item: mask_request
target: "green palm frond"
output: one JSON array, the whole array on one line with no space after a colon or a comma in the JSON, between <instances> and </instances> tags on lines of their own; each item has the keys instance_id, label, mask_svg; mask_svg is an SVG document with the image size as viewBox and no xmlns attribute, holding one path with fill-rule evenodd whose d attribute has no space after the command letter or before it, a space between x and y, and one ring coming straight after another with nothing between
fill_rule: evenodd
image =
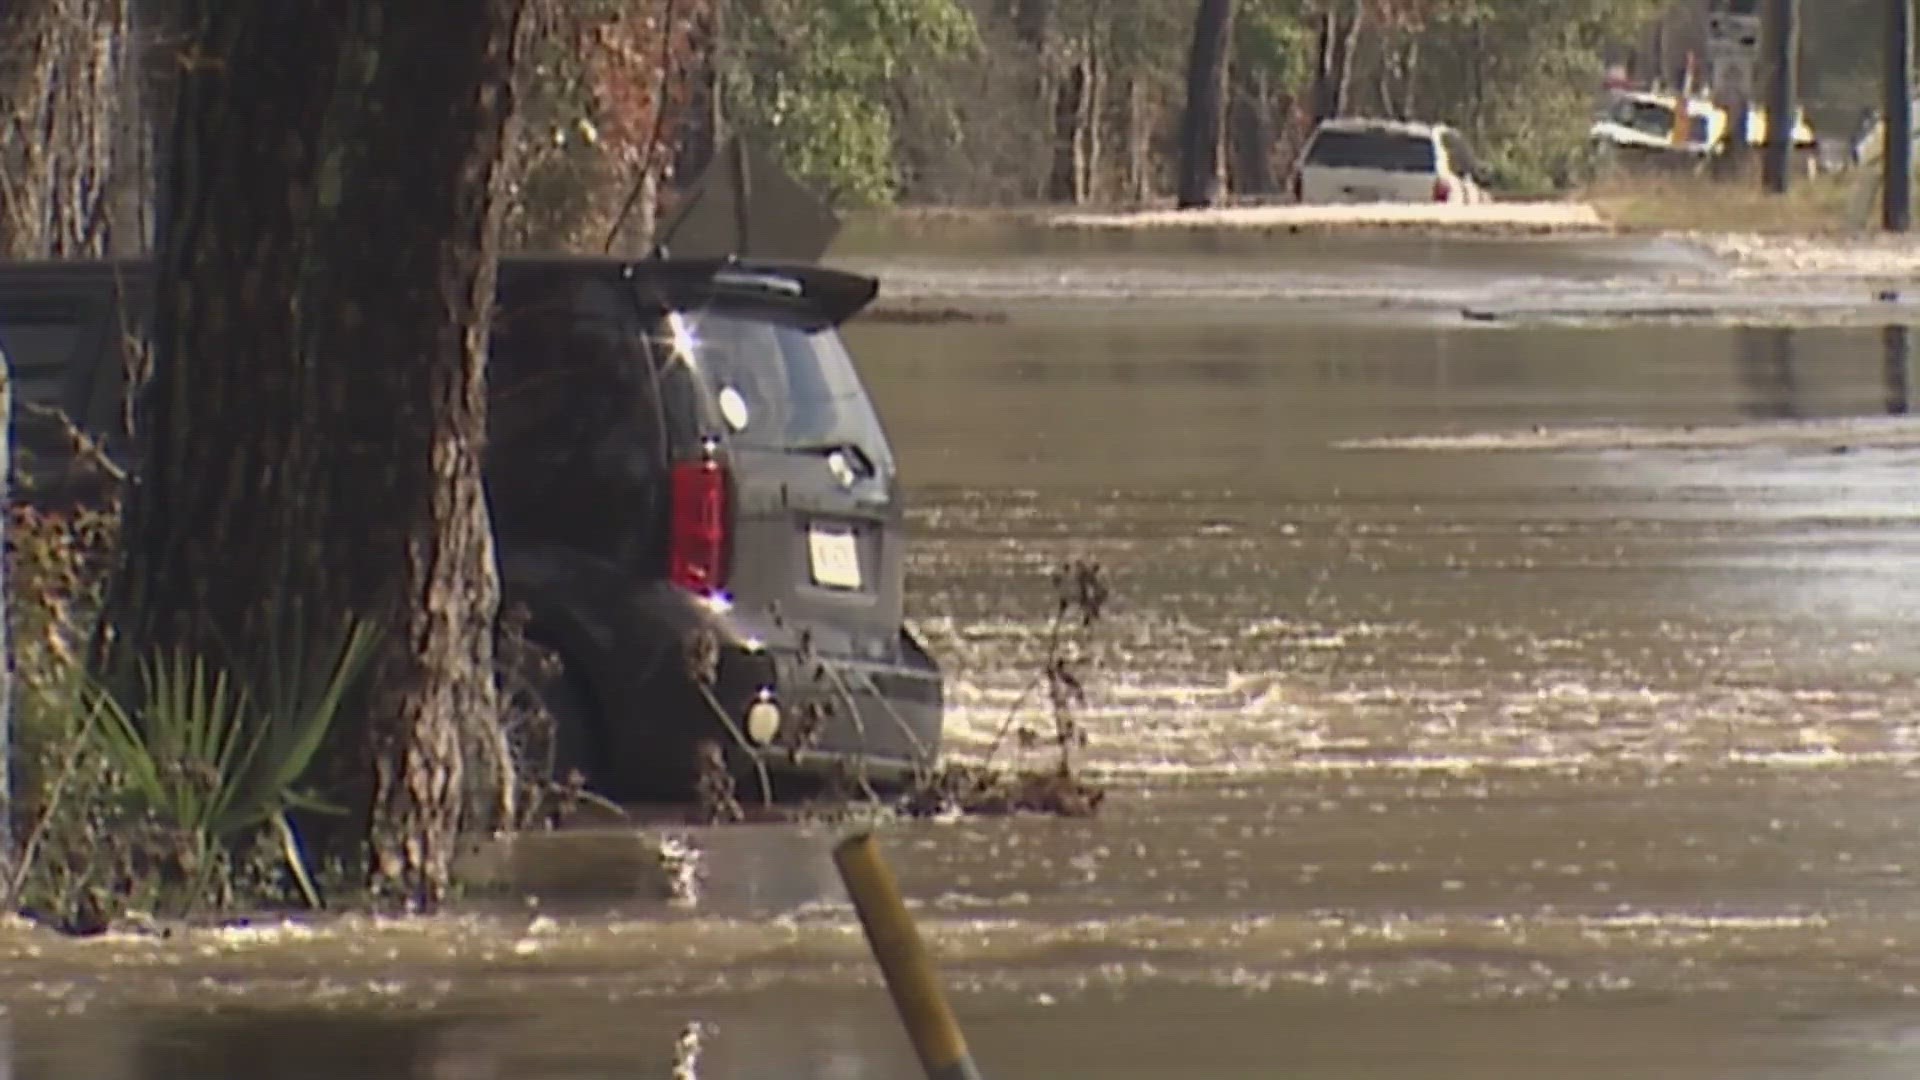
<instances>
[{"instance_id":1,"label":"green palm frond","mask_svg":"<svg viewBox=\"0 0 1920 1080\"><path fill-rule=\"evenodd\" d=\"M371 624L349 621L317 652L309 651L305 633L270 642L257 677L243 684L200 658L177 654L158 655L141 662L138 700L129 704L97 684L82 694L102 754L126 779L131 795L202 855L249 832L273 825L286 839L290 867L310 901L314 893L285 814L293 810L334 811L298 786L323 748L344 703L360 681L379 638Z\"/></svg>"}]
</instances>

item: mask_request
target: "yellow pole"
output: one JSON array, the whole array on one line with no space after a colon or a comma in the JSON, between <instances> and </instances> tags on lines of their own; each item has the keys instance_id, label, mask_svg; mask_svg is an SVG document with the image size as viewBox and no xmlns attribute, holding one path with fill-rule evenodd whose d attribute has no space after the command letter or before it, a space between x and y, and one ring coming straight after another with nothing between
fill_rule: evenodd
<instances>
[{"instance_id":1,"label":"yellow pole","mask_svg":"<svg viewBox=\"0 0 1920 1080\"><path fill-rule=\"evenodd\" d=\"M893 874L880 854L871 834L863 832L843 840L834 850L834 859L900 1015L929 1080L982 1080L937 979L932 961L903 901Z\"/></svg>"}]
</instances>

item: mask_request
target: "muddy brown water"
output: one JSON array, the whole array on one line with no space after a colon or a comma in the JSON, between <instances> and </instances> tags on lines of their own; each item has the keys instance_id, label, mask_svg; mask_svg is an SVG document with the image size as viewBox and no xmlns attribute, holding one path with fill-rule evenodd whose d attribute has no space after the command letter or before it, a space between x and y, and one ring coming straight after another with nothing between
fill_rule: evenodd
<instances>
[{"instance_id":1,"label":"muddy brown water","mask_svg":"<svg viewBox=\"0 0 1920 1080\"><path fill-rule=\"evenodd\" d=\"M999 323L859 327L855 342L913 488L913 617L952 671L952 747L979 753L1030 681L1055 561L1091 557L1107 567L1118 597L1097 658L1086 761L1113 789L1099 819L929 822L887 828L887 849L940 960L987 1077L1646 1078L1891 1080L1920 1067L1920 433L1908 422L1914 362L1877 326L1759 327L1672 322L1471 324L1438 316L1465 291L1516 301L1554 289L1625 297L1620 275L1694 263L1665 249L1440 248L1357 247L1304 273L1348 275L1357 291L1399 275L1421 319L1277 298L1061 293L1028 254L918 262L902 294L980 304L979 281L1032 281ZM664 1077L767 1078L857 1080L918 1074L826 859L831 832L796 825L690 833L702 857L699 903L680 908L618 896L484 907L419 926L353 922L313 933L270 929L171 941L66 943L0 931L0 1078ZM1220 274L1215 252L1153 249L1084 255L1112 281Z\"/></svg>"}]
</instances>

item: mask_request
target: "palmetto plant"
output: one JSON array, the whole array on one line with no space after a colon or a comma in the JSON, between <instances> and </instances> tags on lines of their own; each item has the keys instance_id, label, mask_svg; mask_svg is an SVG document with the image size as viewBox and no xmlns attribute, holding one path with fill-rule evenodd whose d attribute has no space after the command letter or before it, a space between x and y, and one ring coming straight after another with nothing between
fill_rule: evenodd
<instances>
[{"instance_id":1,"label":"palmetto plant","mask_svg":"<svg viewBox=\"0 0 1920 1080\"><path fill-rule=\"evenodd\" d=\"M331 810L301 790L299 783L320 750L346 696L357 683L378 636L368 624L351 623L318 654L308 652L304 636L266 651L264 671L246 683L198 658L179 653L154 656L141 664L139 695L130 704L103 690L87 694L91 727L106 758L125 779L130 795L175 837L173 857L188 886L183 903L189 909L207 893L224 846L268 826L278 831L290 870L310 905L320 903L287 814L293 809Z\"/></svg>"}]
</instances>

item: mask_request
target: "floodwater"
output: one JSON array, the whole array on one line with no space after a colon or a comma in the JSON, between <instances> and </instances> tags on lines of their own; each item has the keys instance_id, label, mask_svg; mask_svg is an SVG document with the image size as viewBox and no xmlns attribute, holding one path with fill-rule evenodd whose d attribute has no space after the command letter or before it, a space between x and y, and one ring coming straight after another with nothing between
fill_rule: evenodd
<instances>
[{"instance_id":1,"label":"floodwater","mask_svg":"<svg viewBox=\"0 0 1920 1080\"><path fill-rule=\"evenodd\" d=\"M859 257L897 272L896 301L958 305L1005 320L856 327L853 338L913 489L913 618L952 672L954 750L982 753L1031 684L1049 611L1048 568L1069 557L1098 560L1116 593L1092 656L1085 762L1111 789L1098 819L925 822L887 827L886 849L936 951L982 1071L991 1078L1217 1077L1886 1080L1920 1071L1920 449L1920 369L1902 332L1856 320L1685 318L1661 306L1669 285L1711 295L1721 271L1697 252L1649 241L1314 241L1314 259L1191 238L1134 248ZM699 901L681 907L607 894L484 908L422 926L353 921L317 931L262 930L160 942L0 939L2 1078L670 1077L871 1080L918 1074L834 878L826 827L752 826L687 834L700 853ZM1545 313L1540 296L1606 299L1609 318ZM1292 286L1237 293L1231 283L1263 274ZM1526 314L1490 319L1459 314L1496 303ZM1803 291L1839 296L1858 284L1821 282Z\"/></svg>"}]
</instances>

